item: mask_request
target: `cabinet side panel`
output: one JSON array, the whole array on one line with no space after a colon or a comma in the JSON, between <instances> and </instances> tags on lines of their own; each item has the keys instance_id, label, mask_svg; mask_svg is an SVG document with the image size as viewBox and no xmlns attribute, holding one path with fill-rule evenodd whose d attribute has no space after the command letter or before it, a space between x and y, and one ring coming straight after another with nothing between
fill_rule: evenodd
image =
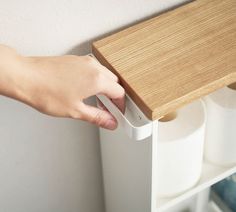
<instances>
[{"instance_id":1,"label":"cabinet side panel","mask_svg":"<svg viewBox=\"0 0 236 212\"><path fill-rule=\"evenodd\" d=\"M138 142L131 139L126 135L122 129L118 127L117 131L110 131L102 129L100 131L100 136L102 160L103 172L104 186L105 198L106 212L151 212L151 175L152 170L151 163L152 156L151 147L151 138Z\"/></svg>"}]
</instances>

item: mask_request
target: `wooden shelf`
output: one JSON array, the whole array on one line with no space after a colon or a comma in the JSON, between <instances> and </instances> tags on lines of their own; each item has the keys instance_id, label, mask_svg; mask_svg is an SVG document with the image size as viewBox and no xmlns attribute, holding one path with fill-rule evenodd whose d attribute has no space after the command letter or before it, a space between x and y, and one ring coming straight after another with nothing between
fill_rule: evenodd
<instances>
[{"instance_id":1,"label":"wooden shelf","mask_svg":"<svg viewBox=\"0 0 236 212\"><path fill-rule=\"evenodd\" d=\"M175 110L192 101L231 83L236 82L236 0L198 0L184 6L138 24L93 43L93 53L99 61L120 77L121 83L129 95L149 119L153 120L158 119L164 115Z\"/></svg>"},{"instance_id":2,"label":"wooden shelf","mask_svg":"<svg viewBox=\"0 0 236 212\"><path fill-rule=\"evenodd\" d=\"M203 166L202 175L202 176L200 180L196 186L184 193L176 197L172 198L162 198L164 199L158 198L157 201L157 211L160 212L164 211L179 203L184 200L187 199L192 196L209 187L216 183L233 174L236 173L236 166L232 166L227 168L211 164L211 163L204 162Z\"/></svg>"}]
</instances>

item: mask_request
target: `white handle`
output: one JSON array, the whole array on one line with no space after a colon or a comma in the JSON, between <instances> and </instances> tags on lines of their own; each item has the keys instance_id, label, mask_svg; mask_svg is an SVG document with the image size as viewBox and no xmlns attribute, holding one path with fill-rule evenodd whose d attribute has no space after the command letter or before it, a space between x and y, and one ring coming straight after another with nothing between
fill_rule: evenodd
<instances>
[{"instance_id":1,"label":"white handle","mask_svg":"<svg viewBox=\"0 0 236 212\"><path fill-rule=\"evenodd\" d=\"M98 98L104 105L108 110L108 111L112 113L115 118L117 119L118 123L118 125L122 126L129 137L135 140L141 140L151 136L152 132L152 125L150 121L146 120L145 119L146 124L145 122L142 126L135 126L132 124L130 122L123 114L114 104L110 99L103 95L97 95ZM129 105L131 104L129 97L127 95L127 99L126 104ZM140 119L142 118L138 113L137 115ZM134 105L133 104L131 109L130 107L131 111L133 107L134 109ZM138 109L136 108L135 108L136 110Z\"/></svg>"}]
</instances>

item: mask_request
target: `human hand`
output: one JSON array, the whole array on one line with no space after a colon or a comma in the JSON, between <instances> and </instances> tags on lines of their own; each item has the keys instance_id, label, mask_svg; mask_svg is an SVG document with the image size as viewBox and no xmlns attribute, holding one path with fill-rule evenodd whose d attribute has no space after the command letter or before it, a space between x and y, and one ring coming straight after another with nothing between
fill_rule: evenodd
<instances>
[{"instance_id":1,"label":"human hand","mask_svg":"<svg viewBox=\"0 0 236 212\"><path fill-rule=\"evenodd\" d=\"M119 85L117 76L115 75L90 56L78 56L66 55L68 56L48 57L25 57L19 56L17 57L18 65L16 65L17 69L11 76L14 87L13 92L11 88L5 95L19 100L33 107L39 111L46 114L59 117L70 117L75 119L79 119L93 123L104 128L113 130L117 127L117 123L115 119L107 110L91 106L85 104L84 100L89 97L98 94L103 94L110 98L124 113L125 103L124 98L125 92L123 88Z\"/></svg>"}]
</instances>

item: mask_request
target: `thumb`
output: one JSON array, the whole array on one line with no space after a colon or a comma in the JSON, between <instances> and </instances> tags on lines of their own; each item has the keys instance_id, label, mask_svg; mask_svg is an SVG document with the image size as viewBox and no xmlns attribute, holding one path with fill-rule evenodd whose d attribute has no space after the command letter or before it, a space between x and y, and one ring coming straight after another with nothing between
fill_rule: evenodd
<instances>
[{"instance_id":1,"label":"thumb","mask_svg":"<svg viewBox=\"0 0 236 212\"><path fill-rule=\"evenodd\" d=\"M112 130L116 129L117 125L117 121L116 120L112 115L111 113L105 110L100 109L89 105L83 104L80 109L81 115L82 113L82 117L81 119L97 125L97 126L111 130Z\"/></svg>"}]
</instances>

